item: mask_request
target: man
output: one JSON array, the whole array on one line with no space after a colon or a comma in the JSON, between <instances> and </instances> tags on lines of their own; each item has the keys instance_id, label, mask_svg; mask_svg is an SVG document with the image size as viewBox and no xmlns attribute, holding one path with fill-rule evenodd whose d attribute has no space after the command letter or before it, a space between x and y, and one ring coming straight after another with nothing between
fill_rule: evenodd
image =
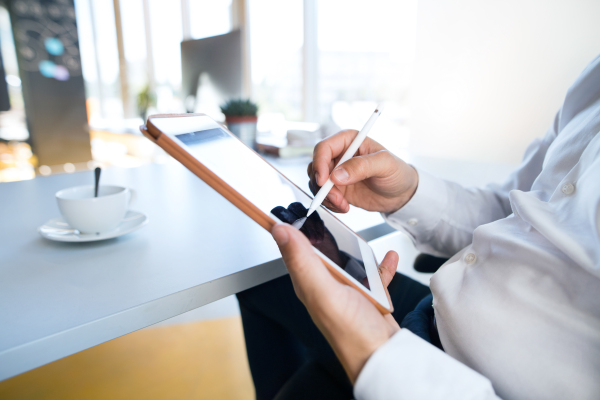
<instances>
[{"instance_id":1,"label":"man","mask_svg":"<svg viewBox=\"0 0 600 400\"><path fill-rule=\"evenodd\" d=\"M287 295L288 282L280 279L239 294L250 363L259 398L278 394L278 398L313 398L326 391L327 397L352 398L335 361L339 361L354 387L356 399L600 399L600 56L586 68L567 93L565 100L546 136L531 143L520 166L502 186L491 185L483 189L468 189L414 169L372 140L364 141L357 156L331 171L356 133L346 130L319 143L308 171L313 192L326 181L330 172L335 185L324 204L335 212L347 212L350 204L372 211L382 212L389 224L410 234L420 251L450 258L431 279L434 314L429 300L421 301L413 313L383 317L362 295L331 277L302 234L288 225L275 226L272 233L280 248L297 295L338 358L334 360ZM398 256L389 252L381 265L395 308L403 308L403 297L412 307L429 293L394 272ZM274 312L265 299L271 297L288 308L288 314ZM256 332L265 327L272 345L257 345ZM274 357L268 355L272 347L287 351ZM276 386L265 385L268 370ZM416 319L424 321L425 327L413 323ZM260 350L267 360L260 364ZM439 335L438 347L431 337Z\"/></svg>"}]
</instances>

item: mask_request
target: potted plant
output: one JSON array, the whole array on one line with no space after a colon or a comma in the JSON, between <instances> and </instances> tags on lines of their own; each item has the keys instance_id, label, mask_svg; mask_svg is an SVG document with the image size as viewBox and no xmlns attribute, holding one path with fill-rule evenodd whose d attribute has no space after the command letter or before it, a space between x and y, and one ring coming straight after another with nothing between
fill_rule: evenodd
<instances>
[{"instance_id":1,"label":"potted plant","mask_svg":"<svg viewBox=\"0 0 600 400\"><path fill-rule=\"evenodd\" d=\"M222 112L225 116L226 123L230 131L242 140L248 146L256 150L257 114L258 106L249 99L234 99L228 101L220 107Z\"/></svg>"},{"instance_id":2,"label":"potted plant","mask_svg":"<svg viewBox=\"0 0 600 400\"><path fill-rule=\"evenodd\" d=\"M149 85L147 85L137 94L137 106L138 114L143 120L145 122L148 116L148 112L149 108L156 105L156 98L154 94Z\"/></svg>"}]
</instances>

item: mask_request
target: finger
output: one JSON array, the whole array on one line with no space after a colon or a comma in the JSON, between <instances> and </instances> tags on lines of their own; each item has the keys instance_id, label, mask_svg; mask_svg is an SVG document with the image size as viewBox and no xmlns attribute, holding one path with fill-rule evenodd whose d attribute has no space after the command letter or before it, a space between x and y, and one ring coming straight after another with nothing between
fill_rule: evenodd
<instances>
[{"instance_id":1,"label":"finger","mask_svg":"<svg viewBox=\"0 0 600 400\"><path fill-rule=\"evenodd\" d=\"M312 180L314 177L313 163L311 161L308 165L307 170L307 174L310 180Z\"/></svg>"},{"instance_id":2,"label":"finger","mask_svg":"<svg viewBox=\"0 0 600 400\"><path fill-rule=\"evenodd\" d=\"M271 232L280 249L285 264L291 277L296 292L301 301L312 301L315 299L326 298L332 295L332 288L339 284L327 270L321 260L313 250L308 239L298 230L287 224L278 224L273 227Z\"/></svg>"},{"instance_id":3,"label":"finger","mask_svg":"<svg viewBox=\"0 0 600 400\"><path fill-rule=\"evenodd\" d=\"M396 164L393 155L386 150L362 156L357 156L350 159L335 169L331 175L332 180L336 186L344 186L356 183L372 177L383 177L391 175L394 171Z\"/></svg>"},{"instance_id":4,"label":"finger","mask_svg":"<svg viewBox=\"0 0 600 400\"><path fill-rule=\"evenodd\" d=\"M358 131L354 130L345 130L329 137L318 143L313 152L313 168L319 186L324 185L331 172L341 157L345 152L357 135ZM357 153L363 155L380 151L385 149L382 145L372 139L367 137L360 146Z\"/></svg>"},{"instance_id":5,"label":"finger","mask_svg":"<svg viewBox=\"0 0 600 400\"><path fill-rule=\"evenodd\" d=\"M327 200L323 200L325 201L321 204L329 210L335 212L339 212L338 209Z\"/></svg>"},{"instance_id":6,"label":"finger","mask_svg":"<svg viewBox=\"0 0 600 400\"><path fill-rule=\"evenodd\" d=\"M330 204L326 204L326 202L323 202L323 205L329 210L335 213L347 213L348 211L349 210L339 208Z\"/></svg>"},{"instance_id":7,"label":"finger","mask_svg":"<svg viewBox=\"0 0 600 400\"><path fill-rule=\"evenodd\" d=\"M316 195L318 191L320 188L316 183L315 181L311 179L308 184L309 186L310 191L314 194L312 195Z\"/></svg>"},{"instance_id":8,"label":"finger","mask_svg":"<svg viewBox=\"0 0 600 400\"><path fill-rule=\"evenodd\" d=\"M344 200L344 196L339 189L334 186L330 190L326 197L326 199L330 201L330 203L331 203L337 207L341 205Z\"/></svg>"},{"instance_id":9,"label":"finger","mask_svg":"<svg viewBox=\"0 0 600 400\"><path fill-rule=\"evenodd\" d=\"M307 168L307 172L309 176L309 187L312 193L316 195L321 186L319 185L318 184L316 178L316 174L313 168L312 167L312 161Z\"/></svg>"},{"instance_id":10,"label":"finger","mask_svg":"<svg viewBox=\"0 0 600 400\"><path fill-rule=\"evenodd\" d=\"M334 206L338 211L335 212L342 212L344 213L349 211L349 204L340 190L334 186L330 191L326 199L328 200L330 204Z\"/></svg>"},{"instance_id":11,"label":"finger","mask_svg":"<svg viewBox=\"0 0 600 400\"><path fill-rule=\"evenodd\" d=\"M344 210L340 209L332 204L327 200L323 200L325 201L321 204L325 207L331 211L337 213L343 213L343 211Z\"/></svg>"},{"instance_id":12,"label":"finger","mask_svg":"<svg viewBox=\"0 0 600 400\"><path fill-rule=\"evenodd\" d=\"M313 154L313 170L314 170L317 183L321 186L326 182L331 170L330 166L335 158L342 155L357 135L358 131L354 130L344 130L323 140L316 145Z\"/></svg>"},{"instance_id":13,"label":"finger","mask_svg":"<svg viewBox=\"0 0 600 400\"><path fill-rule=\"evenodd\" d=\"M387 287L395 275L399 259L398 254L394 251L389 251L384 258L379 267L383 280L384 285Z\"/></svg>"},{"instance_id":14,"label":"finger","mask_svg":"<svg viewBox=\"0 0 600 400\"><path fill-rule=\"evenodd\" d=\"M325 199L322 204L326 207L335 212L344 213L348 212L350 208L348 202L343 195L339 189L334 186L330 191ZM308 184L311 192L315 195L317 194L320 188L315 181L311 179Z\"/></svg>"},{"instance_id":15,"label":"finger","mask_svg":"<svg viewBox=\"0 0 600 400\"><path fill-rule=\"evenodd\" d=\"M349 211L349 204L338 189L334 187L327 196L321 204L333 212L341 213L345 213ZM309 187L312 193L316 195L319 189L313 181L309 181ZM332 202L333 197L330 196L335 196L335 202Z\"/></svg>"}]
</instances>

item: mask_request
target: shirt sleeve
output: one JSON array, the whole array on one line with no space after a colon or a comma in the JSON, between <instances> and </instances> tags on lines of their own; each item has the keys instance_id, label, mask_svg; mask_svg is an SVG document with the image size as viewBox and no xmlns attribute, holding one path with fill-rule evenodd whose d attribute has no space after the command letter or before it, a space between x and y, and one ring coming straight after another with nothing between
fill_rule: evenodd
<instances>
[{"instance_id":1,"label":"shirt sleeve","mask_svg":"<svg viewBox=\"0 0 600 400\"><path fill-rule=\"evenodd\" d=\"M354 389L354 394L357 400L396 400L403 399L418 400L422 399L433 400L498 400L490 381L486 378L415 335L406 329L401 329L372 355L363 368L357 379Z\"/></svg>"},{"instance_id":2,"label":"shirt sleeve","mask_svg":"<svg viewBox=\"0 0 600 400\"><path fill-rule=\"evenodd\" d=\"M506 217L512 213L509 197L510 190L529 191L535 179L541 172L546 153L555 138L559 120L558 113L554 124L544 137L536 139L529 145L521 164L502 185L492 184L482 188L466 188L452 182L440 179L418 168L419 182L416 192L408 203L396 212L382 215L386 222L395 228L403 231L411 237L419 251L441 257L449 257L472 242L473 232L477 227Z\"/></svg>"}]
</instances>

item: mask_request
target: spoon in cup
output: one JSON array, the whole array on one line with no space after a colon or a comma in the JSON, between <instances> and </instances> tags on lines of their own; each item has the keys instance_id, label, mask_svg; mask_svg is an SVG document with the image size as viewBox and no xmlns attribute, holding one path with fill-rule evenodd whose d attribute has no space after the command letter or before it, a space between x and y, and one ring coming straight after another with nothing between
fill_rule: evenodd
<instances>
[{"instance_id":1,"label":"spoon in cup","mask_svg":"<svg viewBox=\"0 0 600 400\"><path fill-rule=\"evenodd\" d=\"M99 181L100 179L101 169L100 167L96 167L94 171L95 179L94 197L98 197Z\"/></svg>"}]
</instances>

